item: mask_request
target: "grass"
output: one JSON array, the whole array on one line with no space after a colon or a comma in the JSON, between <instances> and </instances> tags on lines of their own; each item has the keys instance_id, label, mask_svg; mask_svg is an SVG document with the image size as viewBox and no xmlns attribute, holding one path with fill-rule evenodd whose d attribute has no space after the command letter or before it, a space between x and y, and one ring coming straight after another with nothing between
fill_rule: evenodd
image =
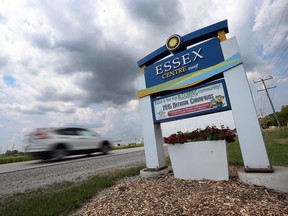
<instances>
[{"instance_id":1,"label":"grass","mask_svg":"<svg viewBox=\"0 0 288 216\"><path fill-rule=\"evenodd\" d=\"M18 155L6 156L2 155L1 157L0 155L0 164L3 164L12 163L26 161L35 160L35 158L31 156L25 155Z\"/></svg>"},{"instance_id":2,"label":"grass","mask_svg":"<svg viewBox=\"0 0 288 216\"><path fill-rule=\"evenodd\" d=\"M281 128L279 129L267 130L263 132L263 137L265 144L269 160L271 165L274 166L284 166L288 167L288 128ZM242 166L244 165L241 153L240 145L238 140L237 139L235 143L228 144L227 150L228 154L228 161L229 165L238 165Z\"/></svg>"},{"instance_id":3,"label":"grass","mask_svg":"<svg viewBox=\"0 0 288 216\"><path fill-rule=\"evenodd\" d=\"M80 184L69 184L68 182L66 188L58 190L51 190L51 187L48 191L44 192L40 190L26 194L19 194L8 200L0 200L0 215L18 216L34 216L63 215L67 215L73 210L81 206L82 203L92 197L105 188L112 186L115 182L127 176L133 176L139 174L140 170L144 168L144 165L133 168L122 170L117 171L95 176L85 181Z\"/></svg>"},{"instance_id":4,"label":"grass","mask_svg":"<svg viewBox=\"0 0 288 216\"><path fill-rule=\"evenodd\" d=\"M243 166L243 161L240 148L239 141L237 140L233 143L231 143L227 144L227 148L228 160L229 165L234 165Z\"/></svg>"},{"instance_id":5,"label":"grass","mask_svg":"<svg viewBox=\"0 0 288 216\"><path fill-rule=\"evenodd\" d=\"M117 150L131 148L139 147L143 147L145 145L143 144L132 144L130 145L116 146L114 146L113 145L112 150Z\"/></svg>"},{"instance_id":6,"label":"grass","mask_svg":"<svg viewBox=\"0 0 288 216\"><path fill-rule=\"evenodd\" d=\"M80 184L76 184L71 182L67 182L60 186L56 184L51 188L44 191L39 190L32 192L15 195L14 197L0 200L0 215L18 216L51 215L69 215L69 213L79 207L90 198L94 196L100 191L115 184L117 181L126 176L131 176L138 175L141 169L145 167L144 165L133 168L121 170L91 177L90 179L85 181ZM288 128L283 129L273 130L263 132L263 134L269 159L272 166L284 166L288 167ZM239 142L237 141L231 144L228 144L228 161L229 165L238 165L243 166L243 162ZM167 164L169 164L169 157L167 160Z\"/></svg>"},{"instance_id":7,"label":"grass","mask_svg":"<svg viewBox=\"0 0 288 216\"><path fill-rule=\"evenodd\" d=\"M0 164L14 163L17 162L28 161L37 159L37 158L27 155L20 155L16 154L18 155L7 156L3 155L0 156ZM117 150L130 148L141 147L145 145L143 144L134 144L132 145L118 146L114 146L113 145L112 150Z\"/></svg>"},{"instance_id":8,"label":"grass","mask_svg":"<svg viewBox=\"0 0 288 216\"><path fill-rule=\"evenodd\" d=\"M263 135L265 141L267 153L271 164L275 166L287 166L288 168L288 128L281 128L279 129L269 130L264 132Z\"/></svg>"}]
</instances>

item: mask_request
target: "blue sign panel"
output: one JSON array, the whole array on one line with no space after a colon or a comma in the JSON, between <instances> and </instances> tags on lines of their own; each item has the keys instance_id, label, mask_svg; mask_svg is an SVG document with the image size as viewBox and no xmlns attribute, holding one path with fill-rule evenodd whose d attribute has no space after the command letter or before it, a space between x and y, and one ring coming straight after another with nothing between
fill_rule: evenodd
<instances>
[{"instance_id":1,"label":"blue sign panel","mask_svg":"<svg viewBox=\"0 0 288 216\"><path fill-rule=\"evenodd\" d=\"M217 64L224 60L218 38L214 38L210 40L181 52L174 55L170 57L155 63L145 68L145 79L147 88L152 87L157 85L180 77L200 70Z\"/></svg>"}]
</instances>

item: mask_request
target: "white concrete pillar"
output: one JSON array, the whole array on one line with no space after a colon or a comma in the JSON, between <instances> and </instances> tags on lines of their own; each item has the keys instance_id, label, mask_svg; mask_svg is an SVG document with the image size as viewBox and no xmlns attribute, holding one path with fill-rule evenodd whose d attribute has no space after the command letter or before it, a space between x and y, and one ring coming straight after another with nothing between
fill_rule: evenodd
<instances>
[{"instance_id":1,"label":"white concrete pillar","mask_svg":"<svg viewBox=\"0 0 288 216\"><path fill-rule=\"evenodd\" d=\"M146 163L146 167L149 169L153 169L157 170L165 167L166 165L164 150L162 132L160 123L154 124L152 112L151 96L147 96L139 99L139 103L141 118L143 135L144 139L144 144ZM146 87L144 75L142 74L137 80L138 86L138 90L145 89Z\"/></svg>"},{"instance_id":2,"label":"white concrete pillar","mask_svg":"<svg viewBox=\"0 0 288 216\"><path fill-rule=\"evenodd\" d=\"M270 165L261 131L258 120L257 115L254 104L251 91L243 64L241 64L224 72L224 76L232 109L234 120L236 126L242 154L245 168L248 169L270 169ZM233 38L226 40L221 43L222 50L225 60L239 52L239 50L235 36Z\"/></svg>"}]
</instances>

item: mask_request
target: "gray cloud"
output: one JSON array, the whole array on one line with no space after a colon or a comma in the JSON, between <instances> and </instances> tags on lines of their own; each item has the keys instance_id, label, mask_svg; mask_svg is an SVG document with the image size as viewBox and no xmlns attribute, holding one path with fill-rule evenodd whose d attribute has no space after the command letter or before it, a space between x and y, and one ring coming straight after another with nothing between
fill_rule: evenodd
<instances>
[{"instance_id":1,"label":"gray cloud","mask_svg":"<svg viewBox=\"0 0 288 216\"><path fill-rule=\"evenodd\" d=\"M91 64L91 67L97 67L97 70L94 70L92 74L92 78L88 78L79 82L79 85L89 93L86 103L89 103L89 101L93 101L97 103L100 103L104 101L110 101L116 104L121 104L125 103L130 100L136 98L136 90L134 84L135 79L139 72L136 65L136 60L128 53L124 51L111 51L105 54L108 56L100 56L96 59L94 64Z\"/></svg>"},{"instance_id":2,"label":"gray cloud","mask_svg":"<svg viewBox=\"0 0 288 216\"><path fill-rule=\"evenodd\" d=\"M57 74L67 75L79 72L86 73L90 73L87 77L75 82L81 89L85 91L85 96L75 95L71 89L71 93L62 94L55 93L53 96L48 88L43 92L43 96L38 99L45 100L48 98L52 100L78 100L83 105L97 104L101 103L110 102L119 105L123 104L132 99L136 98L135 80L139 73L139 69L136 64L140 57L135 55L135 47L128 47L125 43L120 44L107 40L103 35L103 29L97 23L97 16L95 16L95 5L93 1L88 1L81 5L78 1L70 1L63 6L58 2L51 3L47 1L41 1L40 7L47 18L47 20L55 33L47 34L41 33L29 35L29 39L33 45L44 51L50 50L64 57L60 62L53 64L54 70ZM156 38L175 29L184 18L180 11L180 2L172 0L162 0L158 1L146 0L127 0L122 2L126 11L137 25L145 28L147 34L146 38L154 34ZM259 64L262 58L257 58L258 54L255 43L247 31L252 31L254 23L249 16L238 21L237 29L246 29L246 31L236 31L242 56L247 70L253 71ZM256 7L249 7L248 14L252 14ZM115 37L117 37L117 30L115 29ZM61 13L57 8L61 6ZM158 44L155 48L159 48Z\"/></svg>"},{"instance_id":3,"label":"gray cloud","mask_svg":"<svg viewBox=\"0 0 288 216\"><path fill-rule=\"evenodd\" d=\"M0 56L0 67L3 67L7 65L9 61L9 58L8 58L4 56Z\"/></svg>"},{"instance_id":4,"label":"gray cloud","mask_svg":"<svg viewBox=\"0 0 288 216\"><path fill-rule=\"evenodd\" d=\"M39 112L40 114L48 112L55 112L66 113L70 114L75 112L75 108L71 108L73 107L64 110L60 110L59 107L56 106L52 104L46 105L48 104L40 104L35 107L35 110Z\"/></svg>"},{"instance_id":5,"label":"gray cloud","mask_svg":"<svg viewBox=\"0 0 288 216\"><path fill-rule=\"evenodd\" d=\"M45 102L48 101L81 101L81 98L83 98L83 95L78 94L72 91L74 90L72 88L70 93L63 93L57 92L57 89L53 87L49 86L45 88L42 90L41 95L40 94L37 98L37 100Z\"/></svg>"},{"instance_id":6,"label":"gray cloud","mask_svg":"<svg viewBox=\"0 0 288 216\"><path fill-rule=\"evenodd\" d=\"M169 28L169 26L172 26L178 23L183 17L180 11L179 10L179 6L180 2L173 0L161 0L157 1L151 0L140 0L136 1L132 0L127 0L129 1L124 1L127 9L133 19L137 19L143 22L153 26L153 30L161 30Z\"/></svg>"},{"instance_id":7,"label":"gray cloud","mask_svg":"<svg viewBox=\"0 0 288 216\"><path fill-rule=\"evenodd\" d=\"M0 107L0 110L4 110L6 109L10 111L15 111L24 114L35 114L42 115L48 112L62 113L66 113L70 114L75 112L77 110L73 107L62 109L56 105L52 104L54 103L46 104L42 103L44 104L38 104L34 106L28 107L30 106L22 106L18 104L8 105L9 106Z\"/></svg>"},{"instance_id":8,"label":"gray cloud","mask_svg":"<svg viewBox=\"0 0 288 216\"><path fill-rule=\"evenodd\" d=\"M51 50L49 49L53 48L51 43L50 42L49 37L47 35L39 33L35 34L34 34L30 36L27 37L31 39L30 40L32 44L33 45L39 48L40 49L47 50Z\"/></svg>"},{"instance_id":9,"label":"gray cloud","mask_svg":"<svg viewBox=\"0 0 288 216\"><path fill-rule=\"evenodd\" d=\"M91 74L92 75L76 82L76 83L81 89L85 91L87 96L82 98L75 96L84 105L95 103L111 102L115 104L123 104L136 97L136 90L134 84L135 79L139 72L136 62L138 61L132 54L132 49L134 48L121 47L117 44L113 44L108 42L102 41L102 43L107 43L104 49L100 48L96 45L91 45L83 38L83 40L71 42L64 41L58 42L56 46L60 49L64 51L67 56L67 61L61 63L63 64L56 68L57 73L65 75L81 71L82 72ZM49 99L64 99L63 94L60 98L56 91L52 97L51 90L47 89L42 98L43 99L49 97ZM71 90L71 96L66 95L66 99L71 99L74 90Z\"/></svg>"},{"instance_id":10,"label":"gray cloud","mask_svg":"<svg viewBox=\"0 0 288 216\"><path fill-rule=\"evenodd\" d=\"M92 7L90 8L86 5L85 10L80 10L76 5L80 2L74 2L74 4L67 4L63 9L61 15L54 7L50 5L46 8L42 4L43 12L47 14L50 24L61 36L57 38L53 38L54 42L52 46L49 35L41 34L28 35L29 39L33 45L39 49L47 51L53 51L61 54L66 60L60 62L54 65L54 69L56 73L64 75L80 72L92 74L89 78L77 81L76 83L80 88L86 92L86 97L81 97L74 95L72 89L70 95L51 94L55 90L47 88L39 99L42 100L71 100L71 98L76 98L84 105L89 105L95 103L111 102L115 104L123 104L132 99L136 98L136 90L134 85L135 79L139 72L137 65L137 59L133 53L134 47L126 47L121 44L115 44L103 38L100 28L94 23L92 23ZM63 15L64 12L70 14L69 19Z\"/></svg>"}]
</instances>

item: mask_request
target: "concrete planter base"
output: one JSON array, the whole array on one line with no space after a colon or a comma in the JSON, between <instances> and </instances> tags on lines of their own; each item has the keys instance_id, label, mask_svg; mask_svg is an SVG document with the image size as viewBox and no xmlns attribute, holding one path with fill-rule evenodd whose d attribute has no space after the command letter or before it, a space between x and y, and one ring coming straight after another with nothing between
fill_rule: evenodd
<instances>
[{"instance_id":1,"label":"concrete planter base","mask_svg":"<svg viewBox=\"0 0 288 216\"><path fill-rule=\"evenodd\" d=\"M201 180L206 179L219 181L220 180L229 180L228 163L227 158L227 154L226 143L224 139L219 141L210 141L192 142L181 144L168 144L168 150L173 170L174 176L177 178L184 179Z\"/></svg>"}]
</instances>

